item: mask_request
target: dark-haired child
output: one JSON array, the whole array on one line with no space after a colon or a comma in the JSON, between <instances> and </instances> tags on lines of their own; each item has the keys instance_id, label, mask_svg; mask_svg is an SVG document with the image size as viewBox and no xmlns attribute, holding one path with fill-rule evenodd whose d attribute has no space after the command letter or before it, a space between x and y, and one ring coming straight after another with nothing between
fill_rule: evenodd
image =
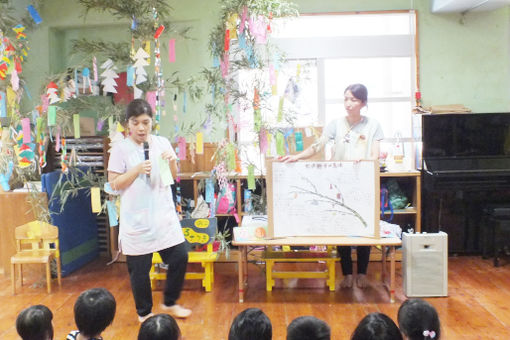
<instances>
[{"instance_id":1,"label":"dark-haired child","mask_svg":"<svg viewBox=\"0 0 510 340\"><path fill-rule=\"evenodd\" d=\"M404 301L400 307L398 313L398 321L400 329L406 340L413 340L417 339L422 340L430 339L439 340L441 335L440 328L440 323L438 314L435 308L431 304L424 300L420 299L409 299Z\"/></svg>"},{"instance_id":2,"label":"dark-haired child","mask_svg":"<svg viewBox=\"0 0 510 340\"><path fill-rule=\"evenodd\" d=\"M18 333L23 340L53 340L54 331L52 323L53 315L49 308L43 305L34 305L22 310L18 315L16 321L16 329Z\"/></svg>"},{"instance_id":3,"label":"dark-haired child","mask_svg":"<svg viewBox=\"0 0 510 340\"><path fill-rule=\"evenodd\" d=\"M74 304L74 316L76 325L78 330L70 332L67 336L66 340L102 340L101 334L112 322L114 318L116 310L116 301L112 294L105 288L93 288L82 292Z\"/></svg>"},{"instance_id":4,"label":"dark-haired child","mask_svg":"<svg viewBox=\"0 0 510 340\"><path fill-rule=\"evenodd\" d=\"M144 321L141 325L138 336L138 340L179 340L181 337L181 333L177 323L173 317L167 314L157 314Z\"/></svg>"},{"instance_id":5,"label":"dark-haired child","mask_svg":"<svg viewBox=\"0 0 510 340\"><path fill-rule=\"evenodd\" d=\"M248 308L237 315L234 319L231 325L230 331L228 336L228 340L272 340L272 327L271 322L265 313L258 308Z\"/></svg>"},{"instance_id":6,"label":"dark-haired child","mask_svg":"<svg viewBox=\"0 0 510 340\"><path fill-rule=\"evenodd\" d=\"M287 328L287 335L286 340L330 340L331 336L330 326L325 322L313 316L300 316L292 321Z\"/></svg>"},{"instance_id":7,"label":"dark-haired child","mask_svg":"<svg viewBox=\"0 0 510 340\"><path fill-rule=\"evenodd\" d=\"M350 340L401 340L403 339L399 329L391 318L384 314L375 312L369 314L362 319L353 333Z\"/></svg>"}]
</instances>

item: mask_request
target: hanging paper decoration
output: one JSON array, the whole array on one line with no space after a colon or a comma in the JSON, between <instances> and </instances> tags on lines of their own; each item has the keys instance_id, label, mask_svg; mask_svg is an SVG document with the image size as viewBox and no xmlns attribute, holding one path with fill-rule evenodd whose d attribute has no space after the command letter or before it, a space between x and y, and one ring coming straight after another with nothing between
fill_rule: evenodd
<instances>
[{"instance_id":1,"label":"hanging paper decoration","mask_svg":"<svg viewBox=\"0 0 510 340\"><path fill-rule=\"evenodd\" d=\"M17 157L18 163L19 168L25 168L29 166L34 162L35 158L34 150L36 144L31 142L30 129L30 123L22 120L22 126L19 127L15 135L15 139L14 150Z\"/></svg>"},{"instance_id":2,"label":"hanging paper decoration","mask_svg":"<svg viewBox=\"0 0 510 340\"><path fill-rule=\"evenodd\" d=\"M115 71L115 67L112 60L108 58L108 60L104 62L101 66L101 69L105 69L101 75L102 79L103 91L104 95L106 95L106 93L117 93L117 91L115 87L117 86L115 79L119 77Z\"/></svg>"},{"instance_id":3,"label":"hanging paper decoration","mask_svg":"<svg viewBox=\"0 0 510 340\"><path fill-rule=\"evenodd\" d=\"M256 189L254 171L254 166L253 164L249 164L248 167L248 189L250 190L254 190Z\"/></svg>"},{"instance_id":4,"label":"hanging paper decoration","mask_svg":"<svg viewBox=\"0 0 510 340\"><path fill-rule=\"evenodd\" d=\"M229 35L230 39L237 39L237 26L238 14L236 13L232 13L229 17L226 23L226 27L229 32Z\"/></svg>"},{"instance_id":5,"label":"hanging paper decoration","mask_svg":"<svg viewBox=\"0 0 510 340\"><path fill-rule=\"evenodd\" d=\"M169 57L169 62L172 63L176 61L175 50L175 39L170 39L168 43Z\"/></svg>"},{"instance_id":6,"label":"hanging paper decoration","mask_svg":"<svg viewBox=\"0 0 510 340\"><path fill-rule=\"evenodd\" d=\"M49 104L54 104L60 102L60 99L58 93L58 87L54 82L50 82L47 86L47 99L48 97Z\"/></svg>"},{"instance_id":7,"label":"hanging paper decoration","mask_svg":"<svg viewBox=\"0 0 510 340\"><path fill-rule=\"evenodd\" d=\"M98 76L97 61L95 56L93 56L93 71L94 81L96 85L98 81Z\"/></svg>"},{"instance_id":8,"label":"hanging paper decoration","mask_svg":"<svg viewBox=\"0 0 510 340\"><path fill-rule=\"evenodd\" d=\"M61 130L60 126L57 127L56 140L55 147L55 151L58 152L60 151L61 143L61 137L60 139Z\"/></svg>"},{"instance_id":9,"label":"hanging paper decoration","mask_svg":"<svg viewBox=\"0 0 510 340\"><path fill-rule=\"evenodd\" d=\"M1 91L0 92L0 117L7 117L7 113L6 98L6 93Z\"/></svg>"},{"instance_id":10,"label":"hanging paper decoration","mask_svg":"<svg viewBox=\"0 0 510 340\"><path fill-rule=\"evenodd\" d=\"M19 80L18 73L16 69L13 69L11 73L11 86L14 91L18 91L19 87Z\"/></svg>"},{"instance_id":11,"label":"hanging paper decoration","mask_svg":"<svg viewBox=\"0 0 510 340\"><path fill-rule=\"evenodd\" d=\"M51 104L48 108L47 117L48 121L47 122L47 126L55 126L56 124L56 106L52 105Z\"/></svg>"},{"instance_id":12,"label":"hanging paper decoration","mask_svg":"<svg viewBox=\"0 0 510 340\"><path fill-rule=\"evenodd\" d=\"M202 132L197 132L196 135L196 154L203 154L204 152L203 136Z\"/></svg>"},{"instance_id":13,"label":"hanging paper decoration","mask_svg":"<svg viewBox=\"0 0 510 340\"><path fill-rule=\"evenodd\" d=\"M78 114L73 114L73 119L74 133L74 137L78 139L79 138L81 137L80 132L80 115Z\"/></svg>"},{"instance_id":14,"label":"hanging paper decoration","mask_svg":"<svg viewBox=\"0 0 510 340\"><path fill-rule=\"evenodd\" d=\"M230 48L230 31L228 28L225 32L224 48L225 52L228 52Z\"/></svg>"},{"instance_id":15,"label":"hanging paper decoration","mask_svg":"<svg viewBox=\"0 0 510 340\"><path fill-rule=\"evenodd\" d=\"M27 9L33 20L36 24L40 24L42 21L42 20L38 12L33 5L29 5L27 8Z\"/></svg>"},{"instance_id":16,"label":"hanging paper decoration","mask_svg":"<svg viewBox=\"0 0 510 340\"><path fill-rule=\"evenodd\" d=\"M267 148L268 145L267 132L264 128L261 128L259 134L259 144L260 152L263 156L266 152Z\"/></svg>"},{"instance_id":17,"label":"hanging paper decoration","mask_svg":"<svg viewBox=\"0 0 510 340\"><path fill-rule=\"evenodd\" d=\"M22 132L23 136L23 143L26 144L31 142L31 135L30 122L29 118L25 118L21 119Z\"/></svg>"},{"instance_id":18,"label":"hanging paper decoration","mask_svg":"<svg viewBox=\"0 0 510 340\"><path fill-rule=\"evenodd\" d=\"M86 90L88 87L89 93L92 93L92 86L90 76L90 72L89 68L84 68L82 71L82 79L83 93L86 93Z\"/></svg>"},{"instance_id":19,"label":"hanging paper decoration","mask_svg":"<svg viewBox=\"0 0 510 340\"><path fill-rule=\"evenodd\" d=\"M151 44L149 40L148 40L144 42L143 45L144 50L149 56L146 61L150 66L151 60L150 61L151 48Z\"/></svg>"},{"instance_id":20,"label":"hanging paper decoration","mask_svg":"<svg viewBox=\"0 0 510 340\"><path fill-rule=\"evenodd\" d=\"M178 152L178 156L179 160L186 160L186 141L184 137L179 137L178 140L178 147L179 151Z\"/></svg>"},{"instance_id":21,"label":"hanging paper decoration","mask_svg":"<svg viewBox=\"0 0 510 340\"><path fill-rule=\"evenodd\" d=\"M132 66L128 66L127 68L126 75L126 85L129 87L134 86L135 70L136 69Z\"/></svg>"},{"instance_id":22,"label":"hanging paper decoration","mask_svg":"<svg viewBox=\"0 0 510 340\"><path fill-rule=\"evenodd\" d=\"M156 99L157 93L154 91L150 91L146 93L145 99L150 105L153 112L157 111L156 110Z\"/></svg>"},{"instance_id":23,"label":"hanging paper decoration","mask_svg":"<svg viewBox=\"0 0 510 340\"><path fill-rule=\"evenodd\" d=\"M16 39L19 40L26 40L26 33L24 33L25 27L21 24L19 24L12 28L12 29L16 34Z\"/></svg>"},{"instance_id":24,"label":"hanging paper decoration","mask_svg":"<svg viewBox=\"0 0 510 340\"><path fill-rule=\"evenodd\" d=\"M100 188L98 187L91 187L90 189L91 203L92 212L95 213L100 213L102 209L101 208Z\"/></svg>"},{"instance_id":25,"label":"hanging paper decoration","mask_svg":"<svg viewBox=\"0 0 510 340\"><path fill-rule=\"evenodd\" d=\"M295 147L297 152L303 151L303 139L302 132L295 132L295 143L296 143Z\"/></svg>"},{"instance_id":26,"label":"hanging paper decoration","mask_svg":"<svg viewBox=\"0 0 510 340\"><path fill-rule=\"evenodd\" d=\"M0 80L5 80L7 73L8 66L7 65L4 61L3 63L1 59L0 62Z\"/></svg>"},{"instance_id":27,"label":"hanging paper decoration","mask_svg":"<svg viewBox=\"0 0 510 340\"><path fill-rule=\"evenodd\" d=\"M163 32L165 28L165 26L164 25L160 25L156 31L154 35L154 39L159 39L160 36Z\"/></svg>"},{"instance_id":28,"label":"hanging paper decoration","mask_svg":"<svg viewBox=\"0 0 510 340\"><path fill-rule=\"evenodd\" d=\"M276 150L278 155L280 156L284 156L285 154L285 139L284 134L280 131L278 131L276 135Z\"/></svg>"},{"instance_id":29,"label":"hanging paper decoration","mask_svg":"<svg viewBox=\"0 0 510 340\"><path fill-rule=\"evenodd\" d=\"M135 84L137 85L142 83L146 81L147 79L147 73L144 68L144 67L150 65L147 61L147 59L151 56L144 50L145 49L139 48L134 57L134 65L133 65L135 69Z\"/></svg>"},{"instance_id":30,"label":"hanging paper decoration","mask_svg":"<svg viewBox=\"0 0 510 340\"><path fill-rule=\"evenodd\" d=\"M260 15L255 18L251 17L248 19L250 35L255 38L255 42L258 44L265 44L267 39L267 26L266 21L264 16Z\"/></svg>"},{"instance_id":31,"label":"hanging paper decoration","mask_svg":"<svg viewBox=\"0 0 510 340\"><path fill-rule=\"evenodd\" d=\"M4 191L8 191L10 190L9 181L13 171L13 167L14 165L12 161L9 161L7 171L4 173L0 173L0 184L2 188Z\"/></svg>"},{"instance_id":32,"label":"hanging paper decoration","mask_svg":"<svg viewBox=\"0 0 510 340\"><path fill-rule=\"evenodd\" d=\"M47 164L46 159L46 154L44 146L44 142L41 138L41 140L38 145L39 155L39 164L40 168L44 168Z\"/></svg>"},{"instance_id":33,"label":"hanging paper decoration","mask_svg":"<svg viewBox=\"0 0 510 340\"><path fill-rule=\"evenodd\" d=\"M247 18L248 10L247 6L244 6L243 9L239 26L239 34L243 34L244 33L245 25Z\"/></svg>"},{"instance_id":34,"label":"hanging paper decoration","mask_svg":"<svg viewBox=\"0 0 510 340\"><path fill-rule=\"evenodd\" d=\"M62 151L61 156L61 168L63 173L67 173L68 169L68 160L67 151L66 140L67 139L63 138L61 140L61 147Z\"/></svg>"},{"instance_id":35,"label":"hanging paper decoration","mask_svg":"<svg viewBox=\"0 0 510 340\"><path fill-rule=\"evenodd\" d=\"M223 78L226 78L228 74L229 66L229 54L227 53L225 53L223 58L220 62L220 67L221 73Z\"/></svg>"}]
</instances>

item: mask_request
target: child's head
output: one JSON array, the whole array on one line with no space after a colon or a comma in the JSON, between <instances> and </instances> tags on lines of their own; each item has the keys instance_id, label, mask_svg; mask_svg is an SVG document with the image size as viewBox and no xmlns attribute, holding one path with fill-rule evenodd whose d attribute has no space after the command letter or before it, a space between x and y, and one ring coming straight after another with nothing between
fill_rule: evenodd
<instances>
[{"instance_id":1,"label":"child's head","mask_svg":"<svg viewBox=\"0 0 510 340\"><path fill-rule=\"evenodd\" d=\"M288 325L287 330L287 335L286 340L330 340L331 335L330 328L327 323L313 316L302 316L295 319Z\"/></svg>"},{"instance_id":2,"label":"child's head","mask_svg":"<svg viewBox=\"0 0 510 340\"><path fill-rule=\"evenodd\" d=\"M23 340L53 340L53 328L52 321L53 315L49 308L43 305L35 305L22 310L18 315L16 321L16 328L18 333Z\"/></svg>"},{"instance_id":3,"label":"child's head","mask_svg":"<svg viewBox=\"0 0 510 340\"><path fill-rule=\"evenodd\" d=\"M233 321L229 333L228 340L272 340L272 326L269 319L263 311L257 308L247 308L236 316Z\"/></svg>"},{"instance_id":4,"label":"child's head","mask_svg":"<svg viewBox=\"0 0 510 340\"><path fill-rule=\"evenodd\" d=\"M114 318L116 309L116 301L112 294L106 288L94 288L85 291L79 296L74 305L74 312L75 322L81 334L90 337L99 336L112 322Z\"/></svg>"},{"instance_id":5,"label":"child's head","mask_svg":"<svg viewBox=\"0 0 510 340\"><path fill-rule=\"evenodd\" d=\"M402 340L402 336L398 328L391 318L384 314L380 313L370 313L362 319L353 333L350 340Z\"/></svg>"},{"instance_id":6,"label":"child's head","mask_svg":"<svg viewBox=\"0 0 510 340\"><path fill-rule=\"evenodd\" d=\"M138 335L138 340L177 340L181 338L181 333L177 323L174 318L167 314L157 314L144 321L141 325Z\"/></svg>"},{"instance_id":7,"label":"child's head","mask_svg":"<svg viewBox=\"0 0 510 340\"><path fill-rule=\"evenodd\" d=\"M398 321L400 329L404 336L409 340L420 339L429 339L440 340L440 323L438 314L434 307L429 303L420 299L407 299L400 307L398 313Z\"/></svg>"}]
</instances>

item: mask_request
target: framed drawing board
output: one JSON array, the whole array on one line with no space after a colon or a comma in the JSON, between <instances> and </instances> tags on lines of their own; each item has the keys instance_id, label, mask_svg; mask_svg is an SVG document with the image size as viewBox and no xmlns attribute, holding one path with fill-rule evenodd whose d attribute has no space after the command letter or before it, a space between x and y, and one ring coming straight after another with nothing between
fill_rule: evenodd
<instances>
[{"instance_id":1,"label":"framed drawing board","mask_svg":"<svg viewBox=\"0 0 510 340\"><path fill-rule=\"evenodd\" d=\"M347 236L380 237L379 219L380 205L380 198L379 167L377 161L302 161L291 163L283 163L268 159L266 176L267 186L268 222L268 236L274 238L296 236Z\"/></svg>"}]
</instances>

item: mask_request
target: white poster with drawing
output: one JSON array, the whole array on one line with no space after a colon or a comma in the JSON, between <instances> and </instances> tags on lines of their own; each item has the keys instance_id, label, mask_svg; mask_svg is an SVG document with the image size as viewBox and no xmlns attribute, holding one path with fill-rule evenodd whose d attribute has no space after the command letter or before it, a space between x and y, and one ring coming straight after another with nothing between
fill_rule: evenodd
<instances>
[{"instance_id":1,"label":"white poster with drawing","mask_svg":"<svg viewBox=\"0 0 510 340\"><path fill-rule=\"evenodd\" d=\"M307 162L286 163L272 162L270 190L273 199L269 199L271 206L268 210L272 224L274 237L303 236L375 236L378 231L379 219L379 170L374 161L353 162L349 161L311 161Z\"/></svg>"}]
</instances>

